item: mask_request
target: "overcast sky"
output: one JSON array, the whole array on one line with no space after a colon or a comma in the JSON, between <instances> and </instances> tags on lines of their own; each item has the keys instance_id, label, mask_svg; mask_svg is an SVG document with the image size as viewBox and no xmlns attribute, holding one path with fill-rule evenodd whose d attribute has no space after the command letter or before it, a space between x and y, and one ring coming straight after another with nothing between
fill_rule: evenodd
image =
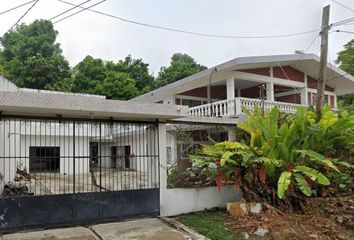
<instances>
[{"instance_id":1,"label":"overcast sky","mask_svg":"<svg viewBox=\"0 0 354 240\"><path fill-rule=\"evenodd\" d=\"M176 52L188 53L200 63L209 67L240 56L287 54L292 53L296 50L305 50L318 33L314 33L293 37L273 39L226 39L197 36L154 29L122 22L111 18L87 11L83 12L56 24L54 28L60 32L57 40L61 45L65 56L73 66L83 59L87 54L107 60L117 61L130 54L135 58L141 58L150 65L150 71L156 75L161 66L168 65L172 54ZM349 18L354 16L354 12L328 0L202 0L109 0L92 8L104 12L140 22L185 30L210 34L252 36L276 35L308 31L319 28L321 23L322 8L327 4L331 4L330 23ZM37 4L21 22L31 23L35 19L48 19L72 7L56 0L40 0ZM340 33L330 33L329 44L329 60L334 61L338 52L342 50L344 44L354 38L354 34ZM0 16L0 34L5 33L27 9L30 5ZM0 0L0 12L30 0ZM308 52L319 54L319 41L318 37ZM354 31L354 20L351 25L344 25L334 29ZM354 9L354 0L336 0L353 9ZM85 0L66 0L72 3L79 4ZM93 0L84 6L91 5L101 0Z\"/></svg>"}]
</instances>

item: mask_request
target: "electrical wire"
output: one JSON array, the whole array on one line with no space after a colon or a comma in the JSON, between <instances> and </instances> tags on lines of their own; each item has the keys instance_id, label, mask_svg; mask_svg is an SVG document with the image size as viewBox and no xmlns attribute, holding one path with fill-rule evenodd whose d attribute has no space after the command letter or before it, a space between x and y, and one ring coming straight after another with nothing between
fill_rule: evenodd
<instances>
[{"instance_id":1,"label":"electrical wire","mask_svg":"<svg viewBox=\"0 0 354 240\"><path fill-rule=\"evenodd\" d=\"M338 26L346 24L351 22L354 21L354 17L350 17L352 18L345 19L331 24L330 26Z\"/></svg>"},{"instance_id":2,"label":"electrical wire","mask_svg":"<svg viewBox=\"0 0 354 240\"><path fill-rule=\"evenodd\" d=\"M354 34L354 31L338 30L334 31L338 33L340 32L345 33Z\"/></svg>"},{"instance_id":3,"label":"electrical wire","mask_svg":"<svg viewBox=\"0 0 354 240\"><path fill-rule=\"evenodd\" d=\"M37 4L39 0L36 0L27 10L11 27L8 31L6 31L4 35L9 32L23 19L33 7Z\"/></svg>"},{"instance_id":4,"label":"electrical wire","mask_svg":"<svg viewBox=\"0 0 354 240\"><path fill-rule=\"evenodd\" d=\"M51 18L49 19L52 20L72 10L92 0L86 0L86 1L81 3L78 5L74 7L64 11L65 12L62 12ZM105 0L100 2L99 2L86 8L86 10L99 4L105 2L103 1L107 1ZM33 31L27 34L30 35L31 35L35 33L40 31L40 29L36 29L38 30ZM79 13L79 12L76 12L76 13L66 17L64 18L66 19L70 17ZM17 40L14 40L9 42L6 44L11 44L15 42ZM59 20L56 22L62 21L65 19L63 18ZM3 44L0 41L0 43L2 46ZM80 10L81 13L82 11ZM53 24L55 24L54 22Z\"/></svg>"},{"instance_id":5,"label":"electrical wire","mask_svg":"<svg viewBox=\"0 0 354 240\"><path fill-rule=\"evenodd\" d=\"M9 9L2 12L0 12L0 15L2 15L6 13L10 12L19 8L27 5L37 0L33 0L22 4Z\"/></svg>"},{"instance_id":6,"label":"electrical wire","mask_svg":"<svg viewBox=\"0 0 354 240\"><path fill-rule=\"evenodd\" d=\"M66 11L63 12L49 19L51 21L58 17L63 15L71 11L76 8L89 2L93 0L87 0L83 2L78 5L66 10Z\"/></svg>"},{"instance_id":7,"label":"electrical wire","mask_svg":"<svg viewBox=\"0 0 354 240\"><path fill-rule=\"evenodd\" d=\"M319 34L318 34L314 37L316 38L313 38L309 44L305 49L303 54L300 54L299 59L296 60L294 68L296 68L301 60L302 60L305 55L310 49L318 38L319 38Z\"/></svg>"},{"instance_id":8,"label":"electrical wire","mask_svg":"<svg viewBox=\"0 0 354 240\"><path fill-rule=\"evenodd\" d=\"M296 36L303 35L319 31L321 29L315 29L307 31L287 34L274 35L258 36L248 36L228 35L224 35L210 34L198 32L196 32L180 29L155 25L145 23L127 19L119 16L114 15L91 9L87 9L83 7L79 7L86 10L102 15L119 20L125 22L133 24L151 28L175 32L187 34L199 36L218 38L240 39L255 39L276 38L280 38ZM56 0L58 1L72 6L76 6L75 4L68 2L64 0Z\"/></svg>"},{"instance_id":9,"label":"electrical wire","mask_svg":"<svg viewBox=\"0 0 354 240\"><path fill-rule=\"evenodd\" d=\"M353 12L354 12L354 9L353 9L348 6L347 6L344 4L340 2L335 0L330 0L333 2Z\"/></svg>"},{"instance_id":10,"label":"electrical wire","mask_svg":"<svg viewBox=\"0 0 354 240\"><path fill-rule=\"evenodd\" d=\"M87 7L83 7L78 5L75 5L74 8L78 7L81 8L82 8L82 9L74 13L60 19L52 23L55 24L64 20L80 13L86 10L92 10L89 8L91 8L100 4L106 1L107 0L101 0L101 1Z\"/></svg>"}]
</instances>

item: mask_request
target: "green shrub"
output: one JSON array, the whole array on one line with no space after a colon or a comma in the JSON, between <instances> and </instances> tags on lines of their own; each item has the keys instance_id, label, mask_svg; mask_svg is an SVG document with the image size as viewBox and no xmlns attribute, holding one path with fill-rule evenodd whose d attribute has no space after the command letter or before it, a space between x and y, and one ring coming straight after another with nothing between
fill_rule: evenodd
<instances>
[{"instance_id":1,"label":"green shrub","mask_svg":"<svg viewBox=\"0 0 354 240\"><path fill-rule=\"evenodd\" d=\"M223 183L227 184L230 180L235 182L235 186L238 187L244 184L251 186L255 184L268 184L277 186L277 194L279 198L283 199L289 189L294 189L308 196L316 194L316 190L319 185L326 186L330 184L328 174L340 173L338 166L354 169L353 165L343 160L338 160L336 157L352 153L354 146L354 116L344 111L340 114L330 110L329 106L324 106L320 120L316 122L316 112L312 109L297 108L297 113L280 120L278 108L274 108L263 115L259 108L255 108L254 113L246 110L247 120L237 126L249 134L249 142L224 142L211 145L204 145L200 154L191 156L192 162L201 168L207 168L212 164L217 165L217 183L219 190Z\"/></svg>"}]
</instances>

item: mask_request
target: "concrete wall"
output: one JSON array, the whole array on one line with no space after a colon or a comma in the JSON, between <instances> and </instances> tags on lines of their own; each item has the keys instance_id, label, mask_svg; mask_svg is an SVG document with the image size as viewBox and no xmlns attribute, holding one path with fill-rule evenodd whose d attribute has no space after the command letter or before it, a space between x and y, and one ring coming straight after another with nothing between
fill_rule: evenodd
<instances>
[{"instance_id":1,"label":"concrete wall","mask_svg":"<svg viewBox=\"0 0 354 240\"><path fill-rule=\"evenodd\" d=\"M38 122L28 122L17 120L16 121L2 120L0 123L0 173L3 175L4 181L12 181L15 175L17 166L21 165L30 171L29 155L30 147L60 147L60 163L59 170L61 174L73 174L74 168L73 155L73 146L74 142L73 131L73 124L69 123L61 124L53 122L42 123ZM75 165L76 173L89 173L89 167L90 157L89 148L89 143L92 138L97 138L99 134L98 128L94 128L90 125L84 124L76 126L75 137L75 155L80 157L75 159Z\"/></svg>"},{"instance_id":2,"label":"concrete wall","mask_svg":"<svg viewBox=\"0 0 354 240\"><path fill-rule=\"evenodd\" d=\"M1 132L2 137L5 136L5 140L0 145L0 172L3 176L5 181L12 181L15 175L17 166L23 165L30 173L29 152L30 147L60 147L60 167L59 165L60 174L72 174L74 169L73 154L73 137L67 137L59 136L55 137L47 136L25 136L5 133L5 135ZM89 173L89 139L86 137L75 137L75 152L76 156L85 156L85 158L76 158L75 163L76 174Z\"/></svg>"},{"instance_id":3,"label":"concrete wall","mask_svg":"<svg viewBox=\"0 0 354 240\"><path fill-rule=\"evenodd\" d=\"M146 128L148 127L144 127L139 129L137 127L136 129L132 128L131 131L125 131L117 132L108 140L102 139L103 143L101 148L102 162L102 166L108 168L112 167L111 154L111 146L121 147L126 146L130 146L130 167L129 169L138 171L139 172L145 173L148 188L158 185L159 167L158 160L159 162L158 153L159 155L157 130ZM116 166L114 167L121 168L125 168L125 159L123 155L117 152Z\"/></svg>"},{"instance_id":4,"label":"concrete wall","mask_svg":"<svg viewBox=\"0 0 354 240\"><path fill-rule=\"evenodd\" d=\"M14 92L18 91L18 90L17 86L10 81L5 78L1 76L0 77L0 91L10 92Z\"/></svg>"},{"instance_id":5,"label":"concrete wall","mask_svg":"<svg viewBox=\"0 0 354 240\"><path fill-rule=\"evenodd\" d=\"M160 216L171 216L210 209L215 207L226 208L226 203L240 200L241 196L241 192L233 186L229 186L223 187L219 193L217 187L211 186L213 187L195 188L187 188L165 189L160 189Z\"/></svg>"}]
</instances>

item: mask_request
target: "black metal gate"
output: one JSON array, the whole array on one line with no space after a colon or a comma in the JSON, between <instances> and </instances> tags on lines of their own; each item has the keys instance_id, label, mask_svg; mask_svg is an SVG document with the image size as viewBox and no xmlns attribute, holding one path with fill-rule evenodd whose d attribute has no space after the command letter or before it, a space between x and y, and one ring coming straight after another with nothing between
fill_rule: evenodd
<instances>
[{"instance_id":1,"label":"black metal gate","mask_svg":"<svg viewBox=\"0 0 354 240\"><path fill-rule=\"evenodd\" d=\"M0 230L4 232L20 229L75 224L84 224L142 216L159 216L159 151L157 122L127 122L115 120L97 120L58 118L44 118L9 116L1 116L0 123L0 185L1 189L0 206Z\"/></svg>"}]
</instances>

